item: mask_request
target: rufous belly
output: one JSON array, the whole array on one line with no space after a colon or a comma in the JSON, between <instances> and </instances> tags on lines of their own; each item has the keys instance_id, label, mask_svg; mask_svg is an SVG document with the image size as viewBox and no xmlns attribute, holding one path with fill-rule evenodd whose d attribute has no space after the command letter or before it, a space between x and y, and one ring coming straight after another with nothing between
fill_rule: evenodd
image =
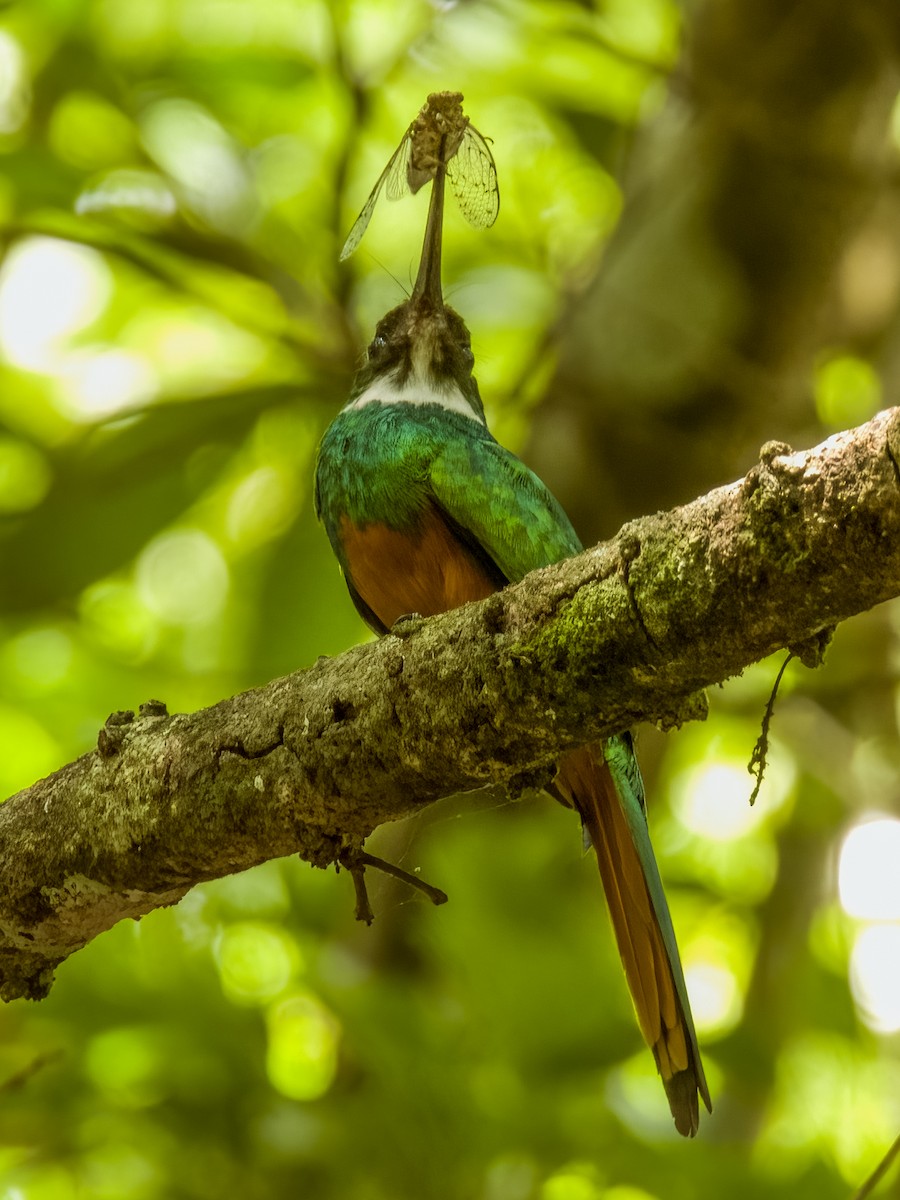
<instances>
[{"instance_id":1,"label":"rufous belly","mask_svg":"<svg viewBox=\"0 0 900 1200\"><path fill-rule=\"evenodd\" d=\"M400 617L413 613L430 616L485 597L497 590L497 585L478 558L456 535L436 509L431 509L412 533L393 530L382 524L355 525L345 516L341 522L341 539L353 586L378 619L389 629Z\"/></svg>"}]
</instances>

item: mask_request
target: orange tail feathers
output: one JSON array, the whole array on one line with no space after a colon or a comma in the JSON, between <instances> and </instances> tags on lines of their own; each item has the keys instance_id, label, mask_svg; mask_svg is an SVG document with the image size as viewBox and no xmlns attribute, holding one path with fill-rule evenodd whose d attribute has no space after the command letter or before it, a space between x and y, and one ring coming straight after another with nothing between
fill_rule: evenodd
<instances>
[{"instance_id":1,"label":"orange tail feathers","mask_svg":"<svg viewBox=\"0 0 900 1200\"><path fill-rule=\"evenodd\" d=\"M672 927L648 836L643 850L650 861L644 865L603 752L599 746L583 748L568 754L562 759L556 783L565 798L578 810L596 853L617 944L643 1036L654 1054L678 1133L693 1137L699 1128L699 1096L711 1112L711 1103L697 1045L675 942L671 939L672 962L662 926ZM648 871L655 876L655 888L648 881Z\"/></svg>"}]
</instances>

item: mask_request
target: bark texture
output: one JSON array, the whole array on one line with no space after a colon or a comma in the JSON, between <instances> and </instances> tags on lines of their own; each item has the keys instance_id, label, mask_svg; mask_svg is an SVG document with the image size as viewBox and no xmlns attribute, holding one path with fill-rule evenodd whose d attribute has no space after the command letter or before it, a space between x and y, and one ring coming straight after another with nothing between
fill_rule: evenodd
<instances>
[{"instance_id":1,"label":"bark texture","mask_svg":"<svg viewBox=\"0 0 900 1200\"><path fill-rule=\"evenodd\" d=\"M702 691L781 647L792 646L813 666L835 624L900 593L900 408L802 454L770 442L747 477L673 511L631 522L613 539L483 601L427 621L403 621L391 635L196 713L169 716L157 701L110 717L94 750L0 806L0 998L46 995L58 963L116 922L176 902L195 884L293 852L323 868L382 824L452 792L500 782L516 792L548 782L560 751L646 719L668 725L704 714Z\"/></svg>"}]
</instances>

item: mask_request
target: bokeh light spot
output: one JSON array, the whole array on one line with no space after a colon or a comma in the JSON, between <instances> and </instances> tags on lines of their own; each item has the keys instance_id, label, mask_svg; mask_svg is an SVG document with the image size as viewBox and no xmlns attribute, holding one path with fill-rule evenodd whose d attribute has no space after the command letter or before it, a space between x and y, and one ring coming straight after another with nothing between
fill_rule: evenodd
<instances>
[{"instance_id":1,"label":"bokeh light spot","mask_svg":"<svg viewBox=\"0 0 900 1200\"><path fill-rule=\"evenodd\" d=\"M895 1136L900 1113L895 1063L866 1054L857 1041L826 1033L812 1032L797 1035L785 1045L778 1057L776 1090L768 1111L766 1121L753 1150L756 1169L774 1179L794 1178L813 1163L831 1159L846 1182L857 1184L880 1158Z\"/></svg>"},{"instance_id":2,"label":"bokeh light spot","mask_svg":"<svg viewBox=\"0 0 900 1200\"><path fill-rule=\"evenodd\" d=\"M45 237L24 239L10 250L0 270L0 350L13 365L37 371L53 368L64 340L89 325L104 311L112 292L112 276L102 256L92 249Z\"/></svg>"},{"instance_id":3,"label":"bokeh light spot","mask_svg":"<svg viewBox=\"0 0 900 1200\"><path fill-rule=\"evenodd\" d=\"M153 398L158 389L157 377L146 358L132 352L111 348L81 351L68 357L59 382L60 405L70 419L93 422L98 418L113 415L144 404Z\"/></svg>"},{"instance_id":4,"label":"bokeh light spot","mask_svg":"<svg viewBox=\"0 0 900 1200\"><path fill-rule=\"evenodd\" d=\"M845 911L853 917L871 920L900 920L900 821L891 817L860 822L846 834L840 851L838 881L840 900Z\"/></svg>"},{"instance_id":5,"label":"bokeh light spot","mask_svg":"<svg viewBox=\"0 0 900 1200\"><path fill-rule=\"evenodd\" d=\"M286 529L296 510L289 479L284 472L270 466L257 469L242 480L235 489L228 504L226 526L229 539L248 550L275 537Z\"/></svg>"},{"instance_id":6,"label":"bokeh light spot","mask_svg":"<svg viewBox=\"0 0 900 1200\"><path fill-rule=\"evenodd\" d=\"M749 755L746 728L738 722L720 720L715 730L694 729L679 737L671 785L672 809L682 828L706 845L710 856L724 860L733 857L723 875L733 877L734 885L740 884L741 864L746 857L748 870L755 853L774 859L771 832L773 818L780 817L790 797L796 778L794 761L775 740L771 740L764 784L755 805L749 803L753 782L747 768ZM765 876L771 863L758 862L756 873Z\"/></svg>"},{"instance_id":7,"label":"bokeh light spot","mask_svg":"<svg viewBox=\"0 0 900 1200\"><path fill-rule=\"evenodd\" d=\"M152 158L179 183L192 206L213 223L233 231L245 227L255 211L255 201L247 171L232 140L215 118L197 104L184 99L173 98L161 100L147 108L141 118L141 137Z\"/></svg>"},{"instance_id":8,"label":"bokeh light spot","mask_svg":"<svg viewBox=\"0 0 900 1200\"><path fill-rule=\"evenodd\" d=\"M73 662L72 639L64 631L51 627L31 629L10 640L4 648L3 657L3 674L17 683L23 691L32 694L42 694L55 688L67 678Z\"/></svg>"},{"instance_id":9,"label":"bokeh light spot","mask_svg":"<svg viewBox=\"0 0 900 1200\"><path fill-rule=\"evenodd\" d=\"M850 980L852 992L862 1020L873 1030L880 1033L895 1033L900 1030L900 923L871 924L858 932L854 941L850 961Z\"/></svg>"},{"instance_id":10,"label":"bokeh light spot","mask_svg":"<svg viewBox=\"0 0 900 1200\"><path fill-rule=\"evenodd\" d=\"M177 212L177 203L170 187L160 174L148 170L132 168L124 168L106 172L102 177L94 179L78 196L75 207L79 215L101 212L115 211L120 216L143 217L148 219L150 224L167 220Z\"/></svg>"},{"instance_id":11,"label":"bokeh light spot","mask_svg":"<svg viewBox=\"0 0 900 1200\"><path fill-rule=\"evenodd\" d=\"M218 617L224 606L229 586L229 570L219 547L207 534L195 529L183 529L162 534L149 543L139 558L136 575L138 593L149 610L161 618L175 625L189 625L209 622Z\"/></svg>"},{"instance_id":12,"label":"bokeh light spot","mask_svg":"<svg viewBox=\"0 0 900 1200\"><path fill-rule=\"evenodd\" d=\"M125 114L99 94L75 89L67 93L56 106L50 120L48 134L53 151L58 157L80 169L93 170L125 160L132 155L136 138L132 124Z\"/></svg>"},{"instance_id":13,"label":"bokeh light spot","mask_svg":"<svg viewBox=\"0 0 900 1200\"><path fill-rule=\"evenodd\" d=\"M84 1157L84 1189L79 1194L91 1196L91 1200L156 1200L161 1194L160 1189L162 1172L159 1164L141 1150L125 1141L110 1140L98 1146Z\"/></svg>"},{"instance_id":14,"label":"bokeh light spot","mask_svg":"<svg viewBox=\"0 0 900 1200\"><path fill-rule=\"evenodd\" d=\"M157 1102L163 1094L164 1062L154 1030L135 1027L111 1029L92 1037L85 1051L85 1073L95 1087L125 1107L140 1107Z\"/></svg>"},{"instance_id":15,"label":"bokeh light spot","mask_svg":"<svg viewBox=\"0 0 900 1200\"><path fill-rule=\"evenodd\" d=\"M594 1177L596 1173L589 1167L582 1168L578 1164L563 1168L547 1179L542 1186L539 1200L601 1200L601 1191Z\"/></svg>"},{"instance_id":16,"label":"bokeh light spot","mask_svg":"<svg viewBox=\"0 0 900 1200\"><path fill-rule=\"evenodd\" d=\"M0 436L0 513L24 512L33 508L42 501L50 486L51 474L47 460L38 448L16 438Z\"/></svg>"},{"instance_id":17,"label":"bokeh light spot","mask_svg":"<svg viewBox=\"0 0 900 1200\"><path fill-rule=\"evenodd\" d=\"M726 966L720 963L698 961L685 966L685 979L697 1030L706 1034L723 1033L738 1024L743 1012L743 1002L740 988L734 973Z\"/></svg>"},{"instance_id":18,"label":"bokeh light spot","mask_svg":"<svg viewBox=\"0 0 900 1200\"><path fill-rule=\"evenodd\" d=\"M216 948L216 957L223 990L231 1001L241 1004L254 1004L266 1002L280 994L303 965L299 949L291 937L282 929L259 922L242 922L225 928Z\"/></svg>"},{"instance_id":19,"label":"bokeh light spot","mask_svg":"<svg viewBox=\"0 0 900 1200\"><path fill-rule=\"evenodd\" d=\"M158 633L157 622L140 600L133 585L120 580L102 580L84 591L80 605L80 612L82 623L96 642L123 661L133 663L141 661L149 655L156 645Z\"/></svg>"},{"instance_id":20,"label":"bokeh light spot","mask_svg":"<svg viewBox=\"0 0 900 1200\"><path fill-rule=\"evenodd\" d=\"M524 1154L507 1153L496 1158L490 1162L485 1173L483 1194L484 1200L529 1200L534 1194L536 1175L535 1165L532 1159Z\"/></svg>"},{"instance_id":21,"label":"bokeh light spot","mask_svg":"<svg viewBox=\"0 0 900 1200\"><path fill-rule=\"evenodd\" d=\"M664 0L651 0L638 4L624 0L605 0L602 10L601 27L616 42L632 52L646 57L663 61L674 59L678 51L679 19L680 14L677 6Z\"/></svg>"},{"instance_id":22,"label":"bokeh light spot","mask_svg":"<svg viewBox=\"0 0 900 1200\"><path fill-rule=\"evenodd\" d=\"M131 347L139 348L140 355L151 360L162 388L171 392L203 394L213 392L250 375L263 364L265 357L264 343L260 339L220 313L195 303L172 303L165 306L160 305L135 315L126 325L123 337ZM257 317L265 311L265 300L261 299L254 312ZM237 294L230 286L226 293L233 303Z\"/></svg>"},{"instance_id":23,"label":"bokeh light spot","mask_svg":"<svg viewBox=\"0 0 900 1200\"><path fill-rule=\"evenodd\" d=\"M814 388L817 413L824 424L841 429L869 419L881 407L882 397L881 383L875 370L867 361L847 355L829 359L820 365L816 374Z\"/></svg>"},{"instance_id":24,"label":"bokeh light spot","mask_svg":"<svg viewBox=\"0 0 900 1200\"><path fill-rule=\"evenodd\" d=\"M813 916L809 931L809 944L813 955L820 964L833 974L846 980L855 932L857 927L838 901L834 900L819 906Z\"/></svg>"},{"instance_id":25,"label":"bokeh light spot","mask_svg":"<svg viewBox=\"0 0 900 1200\"><path fill-rule=\"evenodd\" d=\"M58 1164L33 1162L21 1172L16 1172L14 1178L21 1181L22 1187L11 1184L0 1192L0 1200L77 1200L84 1194L70 1169ZM8 1170L4 1170L4 1178L8 1178ZM1 1164L5 1169L8 1164Z\"/></svg>"},{"instance_id":26,"label":"bokeh light spot","mask_svg":"<svg viewBox=\"0 0 900 1200\"><path fill-rule=\"evenodd\" d=\"M749 789L747 770L733 763L712 761L691 771L689 777L680 779L676 788L674 806L678 815L689 830L715 841L729 841L739 837L751 830L758 819L748 802Z\"/></svg>"},{"instance_id":27,"label":"bokeh light spot","mask_svg":"<svg viewBox=\"0 0 900 1200\"><path fill-rule=\"evenodd\" d=\"M271 1083L281 1093L291 1099L309 1101L324 1095L332 1085L337 1069L337 1057L340 1029L337 1019L317 998L308 993L298 993L272 1007L268 1013L267 1073Z\"/></svg>"},{"instance_id":28,"label":"bokeh light spot","mask_svg":"<svg viewBox=\"0 0 900 1200\"><path fill-rule=\"evenodd\" d=\"M0 744L3 748L3 754L0 758L0 797L4 797L32 783L60 765L62 753L58 743L46 728L27 712L0 705Z\"/></svg>"},{"instance_id":29,"label":"bokeh light spot","mask_svg":"<svg viewBox=\"0 0 900 1200\"><path fill-rule=\"evenodd\" d=\"M28 76L26 60L19 42L4 30L0 30L0 134L9 135L20 129L27 119L31 102L31 88Z\"/></svg>"},{"instance_id":30,"label":"bokeh light spot","mask_svg":"<svg viewBox=\"0 0 900 1200\"><path fill-rule=\"evenodd\" d=\"M670 1111L664 1095L650 1054L644 1048L607 1073L605 1091L609 1106L626 1125L643 1136L654 1139L668 1138L674 1132ZM709 1065L708 1056L704 1056L704 1064L709 1078ZM714 1082L709 1082L714 1094Z\"/></svg>"}]
</instances>

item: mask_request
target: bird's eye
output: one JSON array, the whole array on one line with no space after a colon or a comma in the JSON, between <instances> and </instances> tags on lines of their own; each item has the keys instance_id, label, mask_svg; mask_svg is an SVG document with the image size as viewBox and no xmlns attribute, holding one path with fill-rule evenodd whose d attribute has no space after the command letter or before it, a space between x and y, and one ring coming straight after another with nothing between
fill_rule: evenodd
<instances>
[{"instance_id":1,"label":"bird's eye","mask_svg":"<svg viewBox=\"0 0 900 1200\"><path fill-rule=\"evenodd\" d=\"M368 358L378 357L386 348L388 344L387 338L382 334L376 334L368 348Z\"/></svg>"},{"instance_id":2,"label":"bird's eye","mask_svg":"<svg viewBox=\"0 0 900 1200\"><path fill-rule=\"evenodd\" d=\"M471 370L474 365L475 357L470 345L468 344L464 344L460 348L461 357L467 368Z\"/></svg>"}]
</instances>

